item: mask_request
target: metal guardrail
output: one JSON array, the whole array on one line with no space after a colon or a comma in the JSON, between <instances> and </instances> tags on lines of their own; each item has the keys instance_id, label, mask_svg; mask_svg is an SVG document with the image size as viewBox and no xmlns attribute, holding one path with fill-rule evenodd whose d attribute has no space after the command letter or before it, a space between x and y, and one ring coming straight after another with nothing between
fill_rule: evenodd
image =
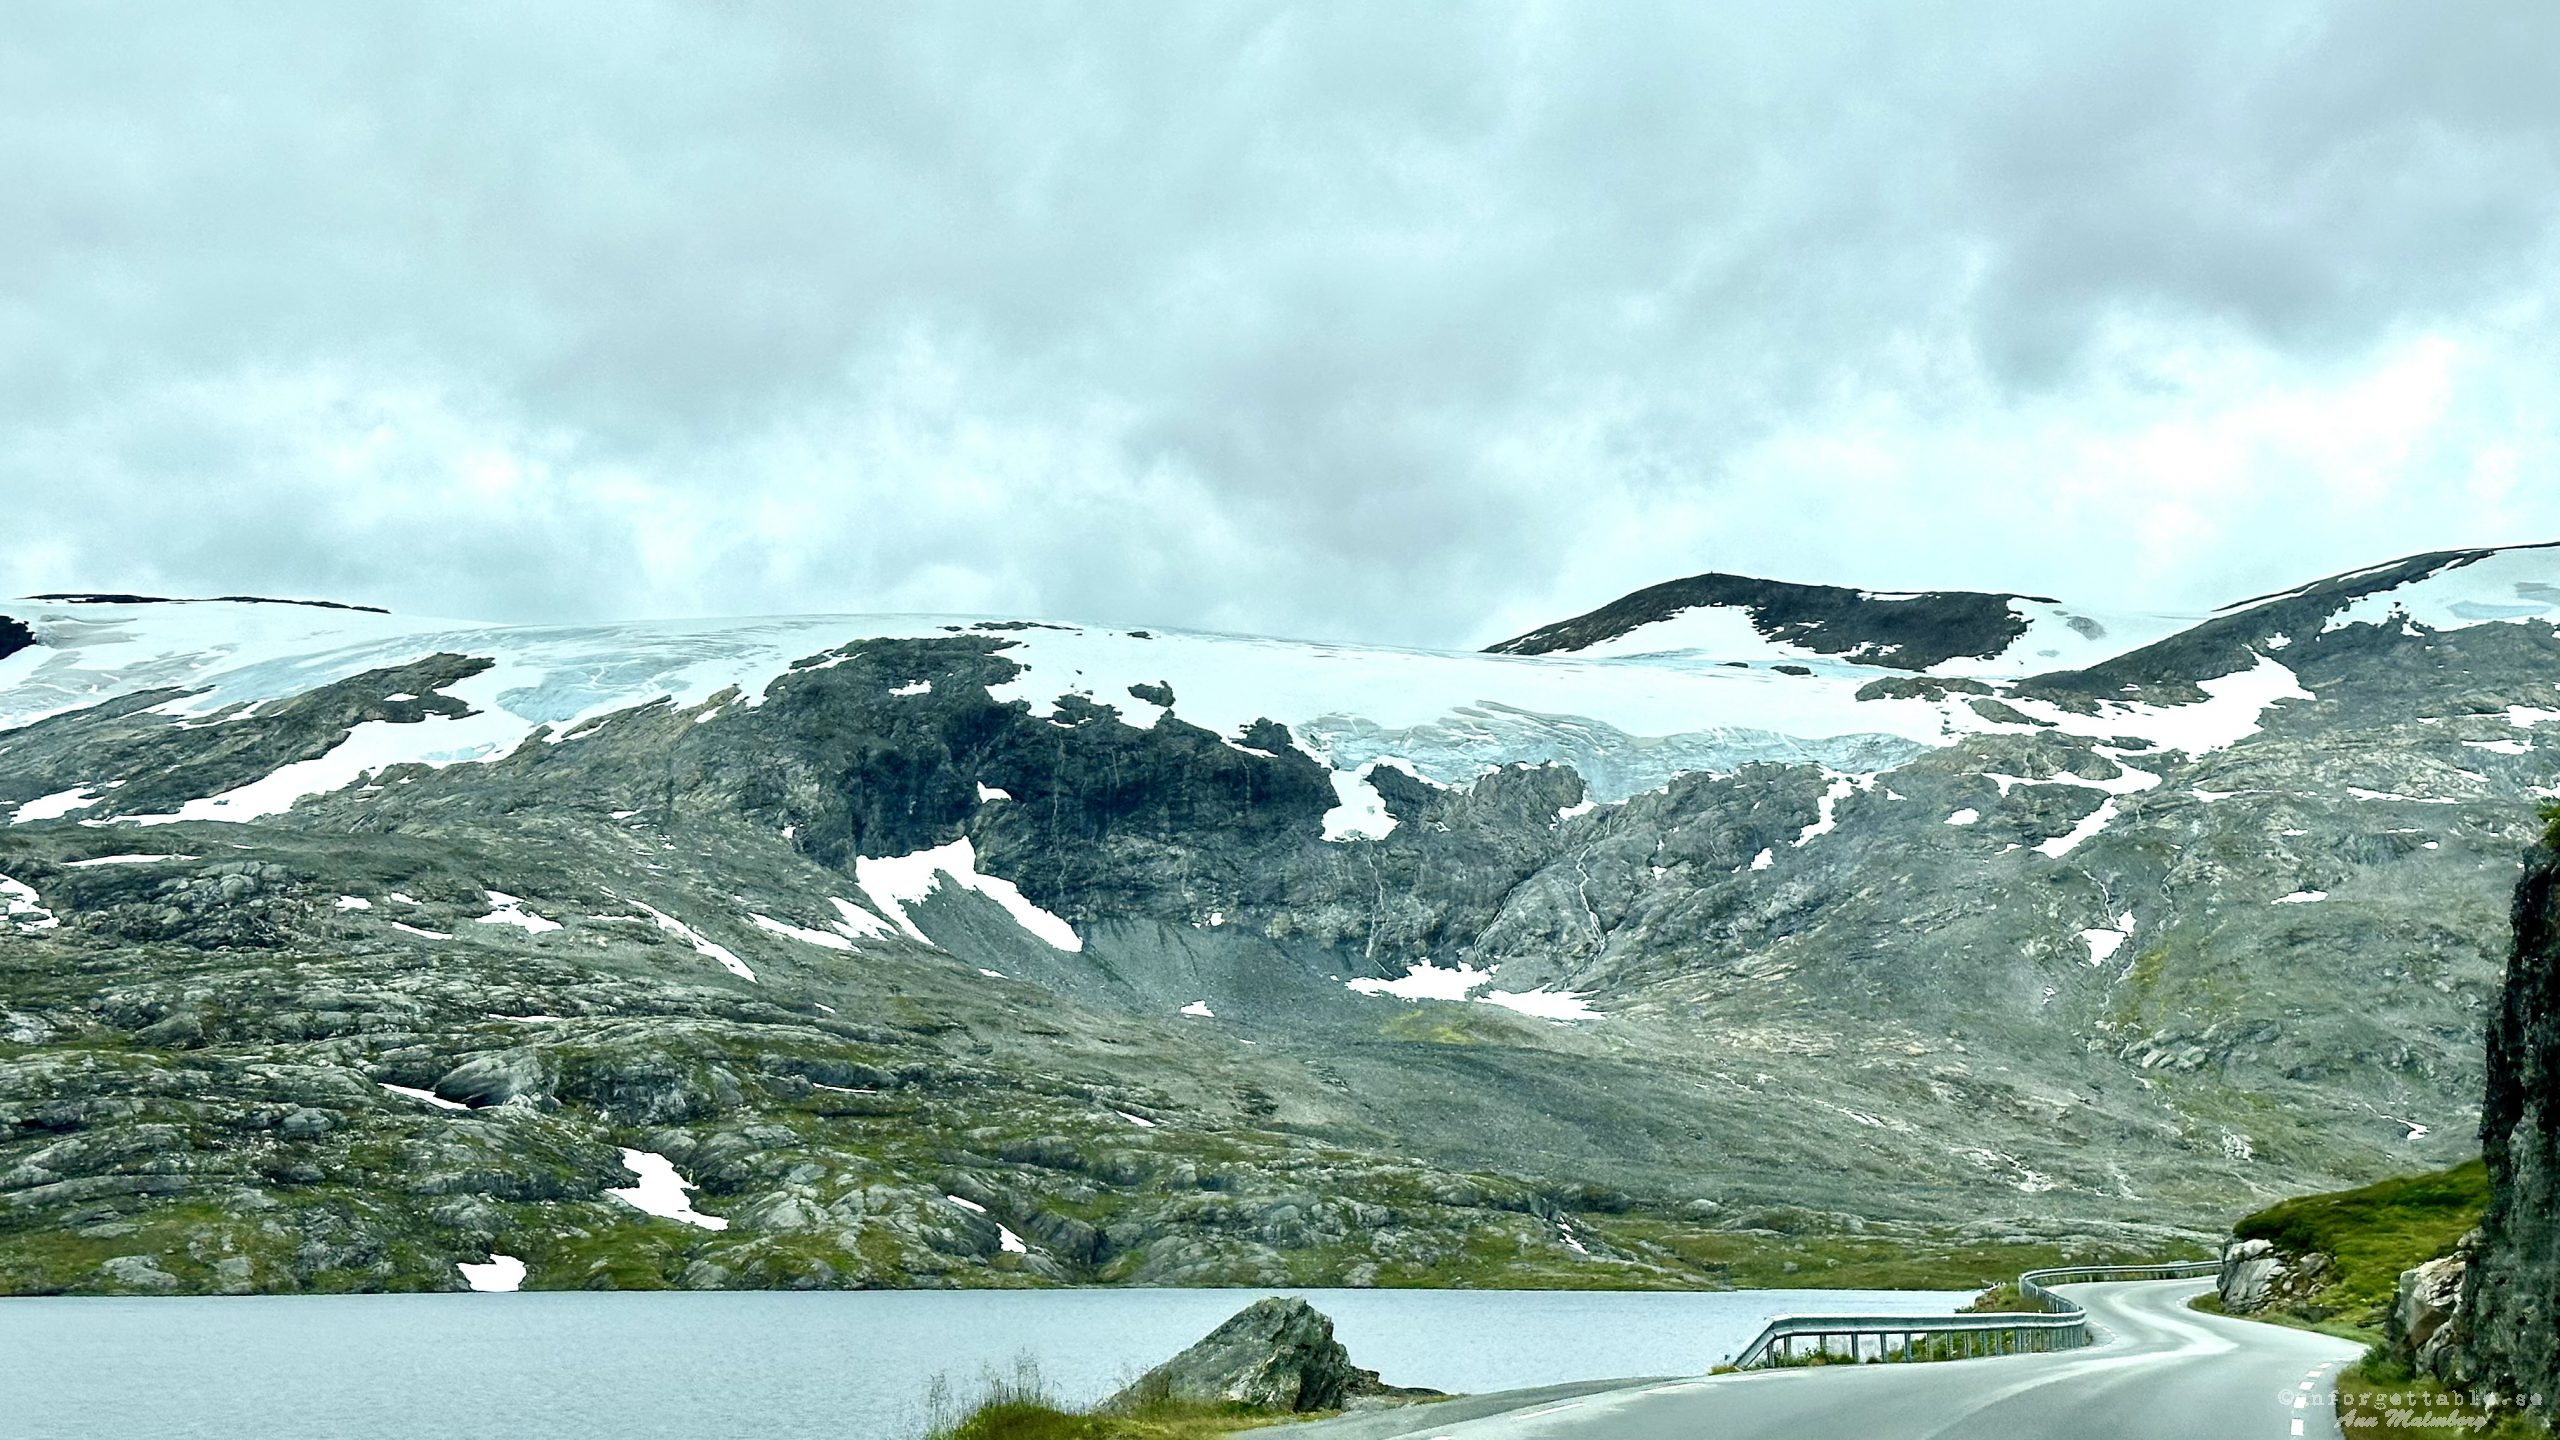
<instances>
[{"instance_id":1,"label":"metal guardrail","mask_svg":"<svg viewBox=\"0 0 2560 1440\"><path fill-rule=\"evenodd\" d=\"M1731 1363L1738 1369L1787 1364L1806 1358L1803 1346L1810 1345L1814 1354L1846 1360L1916 1360L2043 1352L2082 1347L2091 1342L2085 1310L2049 1287L2066 1284L2196 1277L2220 1272L2218 1259L2158 1264L2061 1267L2024 1272L2017 1281L2020 1295L2045 1307L2041 1312L1920 1315L1802 1314L1774 1317ZM1846 1342L1846 1353L1833 1350L1834 1341Z\"/></svg>"}]
</instances>

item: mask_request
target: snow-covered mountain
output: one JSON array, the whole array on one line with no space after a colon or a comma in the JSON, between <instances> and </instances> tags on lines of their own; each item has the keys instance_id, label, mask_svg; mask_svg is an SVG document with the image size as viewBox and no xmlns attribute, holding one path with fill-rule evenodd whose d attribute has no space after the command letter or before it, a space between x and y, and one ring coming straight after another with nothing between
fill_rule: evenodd
<instances>
[{"instance_id":1,"label":"snow-covered mountain","mask_svg":"<svg viewBox=\"0 0 2560 1440\"><path fill-rule=\"evenodd\" d=\"M2540 546L2413 556L2187 618L2005 594L1898 595L1709 575L1659 586L1480 653L1421 651L1010 619L879 615L510 627L296 603L57 596L0 605L0 1118L0 1287L141 1288L295 1288L459 1283L506 1253L561 1283L880 1284L1047 1278L1242 1281L1441 1280L1492 1245L1512 1279L1698 1284L1701 1253L1813 1264L1815 1236L1861 1227L1904 1248L1957 1247L1949 1196L1997 1234L2149 1249L2160 1221L2215 1223L2244 1199L2431 1159L2470 1132L2505 884L2560 742L2560 549ZM680 1168L727 1230L621 1230L624 1150ZM134 1237L105 1270L36 1241L102 1193ZM285 1206L317 1250L261 1240L259 1205ZM246 1282L203 1258L256 1254Z\"/></svg>"},{"instance_id":2,"label":"snow-covered mountain","mask_svg":"<svg viewBox=\"0 0 2560 1440\"><path fill-rule=\"evenodd\" d=\"M1383 762L1445 787L1515 763L1573 765L1602 804L1693 774L1777 761L1868 774L1968 735L2051 730L2205 754L2254 732L2267 705L2304 696L2283 653L2296 637L2364 626L2436 633L2495 623L2560 625L2560 560L2548 546L2416 556L2195 617L2107 615L2034 597L1966 592L1880 593L1710 575L1648 588L1598 611L1474 653L1321 644L1242 636L932 615L822 616L567 626L488 625L278 601L137 602L128 597L64 597L13 607L30 640L0 658L0 730L154 690L170 692L146 711L188 724L217 723L321 686L451 653L492 662L441 690L460 711L360 723L333 750L219 795L190 796L185 818L255 819L399 763L447 764L499 758L536 734L555 744L606 716L648 703L696 710L718 697L753 708L772 683L858 638L995 637L1017 673L989 694L1045 717L1068 695L1103 703L1143 729L1172 711L1236 743L1249 725L1276 718L1307 754L1353 781ZM2176 677L2202 692L2166 705L2107 697L2094 713L2075 700L2069 676L2175 640L2198 628L2247 652L2245 668L2217 652ZM46 813L119 814L106 795L131 777L96 774L69 788L95 798L30 797ZM1995 709L1972 704L1981 686L1877 685L1880 673L2027 683Z\"/></svg>"}]
</instances>

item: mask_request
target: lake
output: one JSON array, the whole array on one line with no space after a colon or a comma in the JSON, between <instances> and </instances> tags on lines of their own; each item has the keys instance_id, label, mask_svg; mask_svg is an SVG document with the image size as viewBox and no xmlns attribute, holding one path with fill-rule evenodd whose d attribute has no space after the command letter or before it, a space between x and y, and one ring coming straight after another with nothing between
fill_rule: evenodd
<instances>
[{"instance_id":1,"label":"lake","mask_svg":"<svg viewBox=\"0 0 2560 1440\"><path fill-rule=\"evenodd\" d=\"M1745 1342L1772 1313L1832 1309L1943 1314L1971 1297L1962 1293L1775 1290L1691 1293L1386 1290L1068 1290L1021 1292L671 1293L0 1300L0 1433L12 1438L285 1440L465 1436L488 1440L611 1436L615 1440L911 1440L927 1384L939 1372L965 1392L981 1370L1029 1353L1066 1399L1095 1400L1264 1294L1301 1294L1332 1318L1353 1359L1391 1382L1473 1392L1584 1379L1702 1372Z\"/></svg>"}]
</instances>

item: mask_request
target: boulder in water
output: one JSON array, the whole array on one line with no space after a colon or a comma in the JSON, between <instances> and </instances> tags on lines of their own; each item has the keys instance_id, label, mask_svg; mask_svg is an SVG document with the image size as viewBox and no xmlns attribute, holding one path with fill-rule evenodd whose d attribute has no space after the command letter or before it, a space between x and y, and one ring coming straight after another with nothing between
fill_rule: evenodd
<instances>
[{"instance_id":1,"label":"boulder in water","mask_svg":"<svg viewBox=\"0 0 2560 1440\"><path fill-rule=\"evenodd\" d=\"M1353 1366L1346 1349L1335 1339L1331 1320L1301 1299L1275 1297L1258 1301L1219 1326L1201 1341L1147 1373L1106 1403L1106 1408L1127 1410L1167 1402L1216 1405L1230 1404L1263 1411L1291 1413L1342 1409L1352 1399L1366 1397L1429 1397L1441 1392L1384 1385L1376 1372Z\"/></svg>"}]
</instances>

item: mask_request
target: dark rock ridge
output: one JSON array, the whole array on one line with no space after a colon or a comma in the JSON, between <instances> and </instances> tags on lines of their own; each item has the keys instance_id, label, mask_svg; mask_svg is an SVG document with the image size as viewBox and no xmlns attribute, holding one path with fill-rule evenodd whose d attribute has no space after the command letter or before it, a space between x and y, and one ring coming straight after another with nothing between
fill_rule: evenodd
<instances>
[{"instance_id":1,"label":"dark rock ridge","mask_svg":"<svg viewBox=\"0 0 2560 1440\"><path fill-rule=\"evenodd\" d=\"M288 605L389 615L389 610L380 607L334 601L237 595L209 597L167 597L108 592L56 592L26 597L33 600L72 604L176 604L231 603Z\"/></svg>"},{"instance_id":2,"label":"dark rock ridge","mask_svg":"<svg viewBox=\"0 0 2560 1440\"><path fill-rule=\"evenodd\" d=\"M2545 1421L2560 1415L2560 1219L2560 851L2546 845L2533 852L2513 898L2514 943L2501 1002L2489 1028L2487 1085L2480 1134L2493 1189L2457 1317L2460 1370L2475 1389L2513 1396L2542 1396Z\"/></svg>"},{"instance_id":3,"label":"dark rock ridge","mask_svg":"<svg viewBox=\"0 0 2560 1440\"><path fill-rule=\"evenodd\" d=\"M998 639L956 636L947 640L871 641L809 659L772 687L766 703L740 716L743 744L710 747L670 778L694 799L790 829L801 852L825 866L846 867L862 856L904 855L969 835L990 864L1045 907L1081 920L1141 912L1184 913L1201 904L1274 903L1291 860L1320 836L1323 815L1338 801L1326 770L1294 746L1285 727L1265 718L1245 728L1238 744L1170 715L1145 730L1128 725L1114 706L1079 695L1062 696L1051 716L1033 717L1024 703L998 704L988 691L1019 673ZM934 686L922 696L893 693L921 680ZM990 805L981 787L1001 790L1012 799Z\"/></svg>"},{"instance_id":4,"label":"dark rock ridge","mask_svg":"<svg viewBox=\"0 0 2560 1440\"><path fill-rule=\"evenodd\" d=\"M1889 669L1918 671L1959 656L1987 658L1999 655L2028 628L2009 602L2044 597L1953 591L1882 597L1852 588L1784 582L1714 572L1647 587L1593 611L1487 647L1490 652L1529 655L1581 650L1698 607L1743 609L1757 632L1770 640Z\"/></svg>"},{"instance_id":5,"label":"dark rock ridge","mask_svg":"<svg viewBox=\"0 0 2560 1440\"><path fill-rule=\"evenodd\" d=\"M2382 659L2399 636L2397 624L2357 623L2330 630L2324 628L2339 609L2364 597L2380 594L2511 551L2549 550L2560 546L2554 543L2432 552L2323 579L2298 589L2240 602L2175 635L2078 671L2051 672L2023 683L2021 693L2052 699L2144 699L2171 704L2203 698L2199 682L2249 670L2272 652L2297 671L2322 661L2354 666Z\"/></svg>"},{"instance_id":6,"label":"dark rock ridge","mask_svg":"<svg viewBox=\"0 0 2560 1440\"><path fill-rule=\"evenodd\" d=\"M1255 1302L1177 1356L1151 1370L1106 1402L1105 1408L1132 1409L1167 1402L1207 1405L1233 1405L1256 1411L1290 1413L1339 1410L1355 1399L1373 1397L1429 1398L1443 1392L1384 1385L1377 1372L1356 1367L1334 1333L1333 1322L1302 1299L1275 1297Z\"/></svg>"},{"instance_id":7,"label":"dark rock ridge","mask_svg":"<svg viewBox=\"0 0 2560 1440\"><path fill-rule=\"evenodd\" d=\"M32 630L25 623L7 615L0 615L0 659L36 644Z\"/></svg>"}]
</instances>

